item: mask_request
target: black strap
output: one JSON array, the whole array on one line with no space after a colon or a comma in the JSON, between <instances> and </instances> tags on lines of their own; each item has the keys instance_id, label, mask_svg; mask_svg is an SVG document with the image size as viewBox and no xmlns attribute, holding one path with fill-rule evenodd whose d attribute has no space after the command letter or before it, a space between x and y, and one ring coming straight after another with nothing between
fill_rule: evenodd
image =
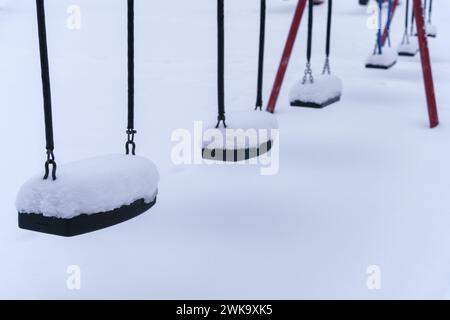
<instances>
[{"instance_id":1,"label":"black strap","mask_svg":"<svg viewBox=\"0 0 450 320\"><path fill-rule=\"evenodd\" d=\"M266 0L261 0L260 17L260 27L259 50L258 74L257 95L256 106L255 110L262 110L263 101L262 98L263 84L264 64L264 60L265 38L266 16Z\"/></svg>"},{"instance_id":2,"label":"black strap","mask_svg":"<svg viewBox=\"0 0 450 320\"><path fill-rule=\"evenodd\" d=\"M313 23L313 18L314 2L313 0L309 0L308 25L308 30L307 49L307 60L309 64L311 62L312 52L312 43Z\"/></svg>"},{"instance_id":3,"label":"black strap","mask_svg":"<svg viewBox=\"0 0 450 320\"><path fill-rule=\"evenodd\" d=\"M377 41L377 45L375 50L375 54L376 53L378 49L378 54L382 55L382 16L383 0L378 0L378 9L379 13L378 22Z\"/></svg>"},{"instance_id":4,"label":"black strap","mask_svg":"<svg viewBox=\"0 0 450 320\"><path fill-rule=\"evenodd\" d=\"M225 43L224 10L224 0L218 0L217 7L217 14L218 36L218 121L216 127L219 128L221 121L226 129L225 104L225 88L224 69L225 65L224 50Z\"/></svg>"},{"instance_id":5,"label":"black strap","mask_svg":"<svg viewBox=\"0 0 450 320\"><path fill-rule=\"evenodd\" d=\"M52 106L51 95L50 78L47 41L46 32L45 9L45 5L44 0L36 0L38 31L40 54L41 70L41 74L43 93L44 114L45 122L46 145L47 153L47 160L45 163L45 172L44 179L48 179L50 172L50 166L52 166L52 179L56 181L56 165L54 153L53 121L52 118Z\"/></svg>"},{"instance_id":6,"label":"black strap","mask_svg":"<svg viewBox=\"0 0 450 320\"><path fill-rule=\"evenodd\" d=\"M134 19L134 0L128 0L127 5L128 34L128 123L127 130L126 155L130 154L135 155L136 149L136 145L134 139L137 132L134 128L134 92L135 88L134 81Z\"/></svg>"},{"instance_id":7,"label":"black strap","mask_svg":"<svg viewBox=\"0 0 450 320\"><path fill-rule=\"evenodd\" d=\"M428 21L431 25L432 21L432 14L433 4L433 0L430 0L428 11Z\"/></svg>"},{"instance_id":8,"label":"black strap","mask_svg":"<svg viewBox=\"0 0 450 320\"><path fill-rule=\"evenodd\" d=\"M409 12L410 0L406 0L406 5L405 22L405 32L407 35L409 28Z\"/></svg>"},{"instance_id":9,"label":"black strap","mask_svg":"<svg viewBox=\"0 0 450 320\"><path fill-rule=\"evenodd\" d=\"M414 32L415 16L414 9L412 9L411 20L410 32L410 36L414 36Z\"/></svg>"},{"instance_id":10,"label":"black strap","mask_svg":"<svg viewBox=\"0 0 450 320\"><path fill-rule=\"evenodd\" d=\"M330 58L331 48L331 41L332 21L332 15L333 7L332 0L329 0L328 3L327 25L326 44L326 53L325 51L326 56L325 65L324 64L323 74L331 74L330 63L329 56Z\"/></svg>"},{"instance_id":11,"label":"black strap","mask_svg":"<svg viewBox=\"0 0 450 320\"><path fill-rule=\"evenodd\" d=\"M313 84L314 80L312 73L311 64L312 51L313 23L314 6L314 2L313 0L309 0L308 15L308 29L307 50L307 61L306 68L304 74L302 83L304 84L308 82Z\"/></svg>"},{"instance_id":12,"label":"black strap","mask_svg":"<svg viewBox=\"0 0 450 320\"><path fill-rule=\"evenodd\" d=\"M401 44L408 44L410 43L409 38L409 14L410 0L406 0L405 19L405 28L404 33Z\"/></svg>"}]
</instances>

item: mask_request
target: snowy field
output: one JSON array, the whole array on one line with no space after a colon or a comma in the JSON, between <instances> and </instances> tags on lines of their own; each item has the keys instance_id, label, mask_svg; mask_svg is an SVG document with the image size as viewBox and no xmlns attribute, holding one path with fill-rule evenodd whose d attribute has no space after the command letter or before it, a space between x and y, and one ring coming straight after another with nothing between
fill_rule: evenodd
<instances>
[{"instance_id":1,"label":"snowy field","mask_svg":"<svg viewBox=\"0 0 450 320\"><path fill-rule=\"evenodd\" d=\"M306 28L303 22L276 112L280 129L279 174L262 176L258 165L174 165L171 159L173 131L182 128L193 130L195 121L216 119L216 1L136 0L136 119L138 154L154 160L161 177L157 206L136 219L108 229L69 239L18 230L15 200L19 188L29 177L42 171L45 158L42 103L35 8L33 0L2 0L0 10L0 125L3 133L0 193L0 298L37 298L78 299L84 298L193 299L416 298L450 298L450 60L448 40L450 1L435 1L434 21L440 32L430 43L441 126L430 131L419 57L402 59L389 71L365 70L364 64L374 45L374 30L368 30L366 9L358 6L356 1L335 0L332 71L342 79L344 88L342 101L323 110L290 109L288 97L291 86L303 76ZM61 164L94 156L123 152L126 124L126 0L47 0L46 9L53 97L57 162ZM226 0L227 56L226 88L228 112L248 110L254 106L256 82L259 0ZM295 1L268 0L267 52L264 96L267 101L295 6ZM316 9L314 71L321 72L323 61L326 5ZM76 4L82 9L81 31L66 28L67 6ZM67 289L68 265L81 267L81 290ZM368 290L368 266L378 266L381 273L381 290ZM394 22L392 40L395 45L402 39L403 5Z\"/></svg>"}]
</instances>

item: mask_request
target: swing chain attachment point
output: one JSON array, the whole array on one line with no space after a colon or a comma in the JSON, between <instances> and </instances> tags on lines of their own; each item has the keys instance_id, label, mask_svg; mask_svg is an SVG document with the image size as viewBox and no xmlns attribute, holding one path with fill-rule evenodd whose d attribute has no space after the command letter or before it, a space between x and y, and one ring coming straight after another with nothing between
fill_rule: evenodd
<instances>
[{"instance_id":1,"label":"swing chain attachment point","mask_svg":"<svg viewBox=\"0 0 450 320\"><path fill-rule=\"evenodd\" d=\"M327 75L331 75L331 70L330 61L328 57L327 57L325 61L325 63L322 73L324 75L329 74Z\"/></svg>"},{"instance_id":2,"label":"swing chain attachment point","mask_svg":"<svg viewBox=\"0 0 450 320\"><path fill-rule=\"evenodd\" d=\"M312 84L314 83L313 73L312 70L311 66L311 62L308 61L306 65L305 73L304 74L302 84L306 84L308 82Z\"/></svg>"},{"instance_id":3,"label":"swing chain attachment point","mask_svg":"<svg viewBox=\"0 0 450 320\"><path fill-rule=\"evenodd\" d=\"M222 123L225 129L227 128L225 115L220 114L218 117L218 121L216 127L215 127L216 129L220 127L220 123Z\"/></svg>"},{"instance_id":4,"label":"swing chain attachment point","mask_svg":"<svg viewBox=\"0 0 450 320\"><path fill-rule=\"evenodd\" d=\"M127 136L126 149L126 154L129 155L130 153L130 145L131 147L131 154L134 155L136 154L136 145L134 140L137 133L137 131L133 129L128 129L126 132Z\"/></svg>"},{"instance_id":5,"label":"swing chain attachment point","mask_svg":"<svg viewBox=\"0 0 450 320\"><path fill-rule=\"evenodd\" d=\"M45 180L47 180L50 174L50 166L52 166L51 174L52 180L56 180L56 172L57 166L54 155L53 150L49 149L47 149L47 159L45 163L45 174L43 178Z\"/></svg>"}]
</instances>

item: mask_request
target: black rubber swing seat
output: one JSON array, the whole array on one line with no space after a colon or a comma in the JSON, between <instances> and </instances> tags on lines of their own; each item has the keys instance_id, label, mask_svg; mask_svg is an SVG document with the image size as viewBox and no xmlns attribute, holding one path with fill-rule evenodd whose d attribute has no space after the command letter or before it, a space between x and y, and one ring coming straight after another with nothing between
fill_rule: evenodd
<instances>
[{"instance_id":1,"label":"black rubber swing seat","mask_svg":"<svg viewBox=\"0 0 450 320\"><path fill-rule=\"evenodd\" d=\"M387 70L391 68L396 65L397 61L394 62L390 64L386 65L370 64L370 63L365 66L366 68L370 69L374 69Z\"/></svg>"},{"instance_id":2,"label":"black rubber swing seat","mask_svg":"<svg viewBox=\"0 0 450 320\"><path fill-rule=\"evenodd\" d=\"M405 51L399 51L398 54L399 56L406 57L415 57L418 53L418 51L414 53Z\"/></svg>"},{"instance_id":3,"label":"black rubber swing seat","mask_svg":"<svg viewBox=\"0 0 450 320\"><path fill-rule=\"evenodd\" d=\"M264 154L269 152L272 148L273 144L273 140L268 141L263 143L258 146L259 147L236 149L230 149L216 148L212 149L204 148L202 150L202 157L207 160L219 161L226 162L236 162L243 161L258 157Z\"/></svg>"},{"instance_id":4,"label":"black rubber swing seat","mask_svg":"<svg viewBox=\"0 0 450 320\"><path fill-rule=\"evenodd\" d=\"M31 179L22 187L17 198L18 219L20 228L60 236L71 237L106 228L134 218L145 212L155 205L157 198L157 185L159 178L156 167L150 160L135 156L113 155L85 160L64 165L59 168L58 180L53 181L43 180L41 176L37 176Z\"/></svg>"},{"instance_id":5,"label":"black rubber swing seat","mask_svg":"<svg viewBox=\"0 0 450 320\"><path fill-rule=\"evenodd\" d=\"M137 200L131 204L106 212L91 214L82 214L76 217L69 219L65 219L53 217L46 217L42 214L30 213L19 213L19 228L38 232L67 237L71 237L107 228L121 223L134 218L144 213L153 207L156 202L156 197L152 202L146 203L144 199Z\"/></svg>"},{"instance_id":6,"label":"black rubber swing seat","mask_svg":"<svg viewBox=\"0 0 450 320\"><path fill-rule=\"evenodd\" d=\"M338 102L341 100L342 92L342 81L337 76L331 75L320 75L315 77L313 83L307 83L299 82L291 89L290 96L290 106L295 107L304 107L308 108L321 109Z\"/></svg>"},{"instance_id":7,"label":"black rubber swing seat","mask_svg":"<svg viewBox=\"0 0 450 320\"><path fill-rule=\"evenodd\" d=\"M276 117L270 113L263 111L246 111L232 113L227 120L227 128L209 128L204 132L204 136L215 137L209 141L203 141L202 152L202 157L207 160L226 162L236 162L243 161L258 157L272 150L277 135L278 123Z\"/></svg>"},{"instance_id":8,"label":"black rubber swing seat","mask_svg":"<svg viewBox=\"0 0 450 320\"><path fill-rule=\"evenodd\" d=\"M341 100L341 96L337 96L323 102L323 103L306 102L298 100L297 100L290 102L290 105L293 107L304 107L308 108L321 109L338 102Z\"/></svg>"}]
</instances>

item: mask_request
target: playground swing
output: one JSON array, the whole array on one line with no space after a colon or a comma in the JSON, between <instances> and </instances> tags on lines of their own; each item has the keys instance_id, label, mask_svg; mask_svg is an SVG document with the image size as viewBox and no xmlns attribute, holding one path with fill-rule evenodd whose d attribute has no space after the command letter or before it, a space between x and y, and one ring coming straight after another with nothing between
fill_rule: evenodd
<instances>
[{"instance_id":1,"label":"playground swing","mask_svg":"<svg viewBox=\"0 0 450 320\"><path fill-rule=\"evenodd\" d=\"M417 55L419 51L419 47L417 39L411 39L409 32L409 20L410 22L409 16L410 0L406 0L405 26L405 28L402 40L397 50L398 53L400 57L401 56L413 57ZM412 12L412 16L414 16L413 14Z\"/></svg>"},{"instance_id":2,"label":"playground swing","mask_svg":"<svg viewBox=\"0 0 450 320\"><path fill-rule=\"evenodd\" d=\"M366 64L366 68L373 69L389 69L394 66L397 62L398 55L396 51L391 48L390 33L390 28L392 16L392 7L393 3L392 0L388 0L388 14L386 26L387 37L388 43L388 48L383 45L382 25L383 7L383 0L378 0L378 19L377 42L375 48L372 55L367 59Z\"/></svg>"},{"instance_id":3,"label":"playground swing","mask_svg":"<svg viewBox=\"0 0 450 320\"><path fill-rule=\"evenodd\" d=\"M327 28L325 61L322 74L318 76L313 76L311 65L313 28L314 2L310 0L308 8L308 26L307 63L303 79L299 83L295 84L290 93L290 105L294 107L323 108L341 100L342 91L342 82L338 77L331 74L330 62L332 17L332 0L328 0Z\"/></svg>"},{"instance_id":4,"label":"playground swing","mask_svg":"<svg viewBox=\"0 0 450 320\"><path fill-rule=\"evenodd\" d=\"M274 129L278 128L276 117L268 112L262 111L262 98L263 76L266 9L266 0L261 0L260 29L258 70L257 98L255 110L236 112L227 118L225 115L225 82L224 78L225 68L225 45L224 0L218 0L217 5L218 41L218 114L217 124L213 128L209 128L204 132L205 140L202 147L202 155L203 159L227 162L235 162L247 160L257 157L270 151L272 147L274 139Z\"/></svg>"},{"instance_id":5,"label":"playground swing","mask_svg":"<svg viewBox=\"0 0 450 320\"><path fill-rule=\"evenodd\" d=\"M437 27L433 24L432 19L433 4L433 0L429 0L428 7L428 15L426 25L426 31L428 36L434 38L438 37L437 36ZM426 11L427 7L427 1L425 1L425 5L424 8Z\"/></svg>"},{"instance_id":6,"label":"playground swing","mask_svg":"<svg viewBox=\"0 0 450 320\"><path fill-rule=\"evenodd\" d=\"M133 218L145 212L155 204L158 191L157 186L159 178L157 169L151 161L142 157L135 156L136 146L134 139L136 132L134 128L134 0L128 0L127 6L128 14L128 123L126 148L126 155L113 155L94 158L71 163L58 167L58 178L54 150L53 127L49 68L46 29L44 0L36 0L43 92L46 138L47 160L45 164L45 174L34 177L24 184L19 192L16 203L19 215L19 228L67 237L83 234L111 226Z\"/></svg>"}]
</instances>

